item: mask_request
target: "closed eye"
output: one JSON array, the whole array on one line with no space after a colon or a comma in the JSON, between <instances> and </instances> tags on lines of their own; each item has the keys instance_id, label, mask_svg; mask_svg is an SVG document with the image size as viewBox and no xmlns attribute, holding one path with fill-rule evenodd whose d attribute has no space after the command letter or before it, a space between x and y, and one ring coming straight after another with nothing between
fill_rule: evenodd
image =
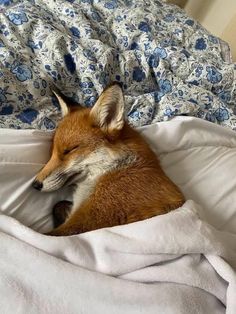
<instances>
[{"instance_id":1,"label":"closed eye","mask_svg":"<svg viewBox=\"0 0 236 314\"><path fill-rule=\"evenodd\" d=\"M79 148L78 144L77 146L74 147L70 149L66 149L63 151L63 155L66 155Z\"/></svg>"}]
</instances>

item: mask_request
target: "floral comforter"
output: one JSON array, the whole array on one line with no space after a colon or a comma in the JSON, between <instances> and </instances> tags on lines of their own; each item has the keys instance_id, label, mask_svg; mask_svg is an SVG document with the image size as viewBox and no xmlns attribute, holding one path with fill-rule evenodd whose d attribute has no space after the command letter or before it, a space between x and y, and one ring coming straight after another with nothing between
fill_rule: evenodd
<instances>
[{"instance_id":1,"label":"floral comforter","mask_svg":"<svg viewBox=\"0 0 236 314\"><path fill-rule=\"evenodd\" d=\"M199 117L232 128L236 128L235 66L230 60L228 45L212 35L178 8L156 0L21 0L0 0L0 128L19 128L54 129L60 116L57 100L52 95L51 89L57 88L68 97L87 107L93 106L99 94L110 81L119 81L123 86L126 102L126 113L129 121L134 127L170 119L177 115L187 115Z\"/></svg>"}]
</instances>

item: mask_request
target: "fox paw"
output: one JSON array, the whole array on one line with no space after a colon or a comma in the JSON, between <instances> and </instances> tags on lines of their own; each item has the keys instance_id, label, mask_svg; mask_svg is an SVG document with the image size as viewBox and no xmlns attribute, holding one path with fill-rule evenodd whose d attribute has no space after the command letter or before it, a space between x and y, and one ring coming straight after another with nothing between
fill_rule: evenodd
<instances>
[{"instance_id":1,"label":"fox paw","mask_svg":"<svg viewBox=\"0 0 236 314\"><path fill-rule=\"evenodd\" d=\"M65 222L69 215L72 208L73 203L65 200L66 201L61 201L56 204L53 208L53 220L54 228L56 228Z\"/></svg>"}]
</instances>

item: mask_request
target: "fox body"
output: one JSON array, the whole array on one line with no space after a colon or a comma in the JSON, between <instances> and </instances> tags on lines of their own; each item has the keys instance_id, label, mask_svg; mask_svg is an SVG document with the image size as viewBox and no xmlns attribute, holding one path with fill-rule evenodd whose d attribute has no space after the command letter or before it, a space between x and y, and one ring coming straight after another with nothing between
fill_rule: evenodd
<instances>
[{"instance_id":1,"label":"fox body","mask_svg":"<svg viewBox=\"0 0 236 314\"><path fill-rule=\"evenodd\" d=\"M62 223L48 234L58 236L72 235L100 228L130 223L166 213L181 206L184 201L184 197L178 188L164 173L156 156L141 135L127 124L124 119L124 101L122 90L119 85L113 84L103 91L96 103L92 109L77 107L73 109L67 105L61 97L57 95L64 117L57 127L53 141L51 158L45 166L38 174L33 184L34 187L42 191L51 191L56 190L66 184L74 184L73 202L71 208L61 205L59 210ZM54 214L58 215L58 207Z\"/></svg>"}]
</instances>

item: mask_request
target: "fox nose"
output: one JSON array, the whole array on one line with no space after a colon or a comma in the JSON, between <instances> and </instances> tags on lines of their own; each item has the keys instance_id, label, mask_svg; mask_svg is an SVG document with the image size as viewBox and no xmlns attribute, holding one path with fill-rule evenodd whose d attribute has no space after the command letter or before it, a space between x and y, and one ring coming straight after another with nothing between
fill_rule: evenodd
<instances>
[{"instance_id":1,"label":"fox nose","mask_svg":"<svg viewBox=\"0 0 236 314\"><path fill-rule=\"evenodd\" d=\"M43 183L39 182L40 181L35 180L32 185L34 188L40 191L42 189L43 185Z\"/></svg>"}]
</instances>

